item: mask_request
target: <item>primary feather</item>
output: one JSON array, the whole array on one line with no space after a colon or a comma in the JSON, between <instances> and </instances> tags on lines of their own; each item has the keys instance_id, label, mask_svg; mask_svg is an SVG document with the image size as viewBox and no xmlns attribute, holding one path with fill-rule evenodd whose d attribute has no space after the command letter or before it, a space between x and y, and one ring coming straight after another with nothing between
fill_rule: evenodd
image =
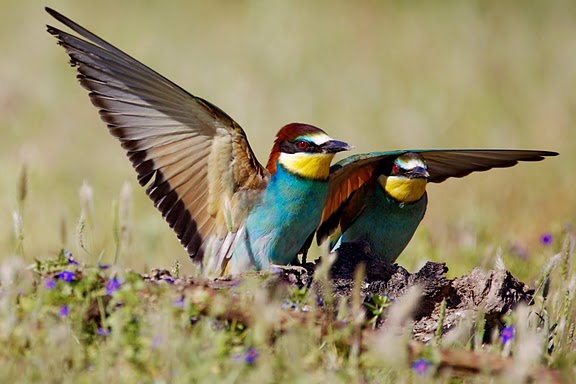
<instances>
[{"instance_id":1,"label":"primary feather","mask_svg":"<svg viewBox=\"0 0 576 384\"><path fill-rule=\"evenodd\" d=\"M236 233L250 204L265 187L270 174L256 159L240 126L224 112L209 102L187 92L169 80L59 13L47 8L48 13L87 40L83 40L51 26L47 30L57 38L70 57L72 66L76 67L81 85L89 91L93 104L100 109L100 117L107 124L111 134L119 139L137 173L140 184L147 187L147 193L194 260L201 261L208 245L204 240L213 236L219 240L212 243L211 253L217 254L232 242L228 233ZM244 209L237 209L240 204Z\"/></svg>"}]
</instances>

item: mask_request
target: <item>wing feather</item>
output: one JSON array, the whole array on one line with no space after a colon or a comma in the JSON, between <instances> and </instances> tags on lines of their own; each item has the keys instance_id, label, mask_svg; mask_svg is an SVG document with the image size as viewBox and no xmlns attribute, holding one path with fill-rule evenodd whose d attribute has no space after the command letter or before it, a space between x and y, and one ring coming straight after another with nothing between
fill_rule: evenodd
<instances>
[{"instance_id":1,"label":"wing feather","mask_svg":"<svg viewBox=\"0 0 576 384\"><path fill-rule=\"evenodd\" d=\"M406 152L417 152L421 154L427 162L430 175L429 182L440 183L451 177L460 178L468 175L473 172L486 171L495 168L502 168L511 167L522 161L527 161L531 162L543 160L546 157L559 155L558 153L549 151L531 150L495 149L455 149L453 150L437 150L421 151L415 150Z\"/></svg>"},{"instance_id":2,"label":"wing feather","mask_svg":"<svg viewBox=\"0 0 576 384\"><path fill-rule=\"evenodd\" d=\"M50 26L47 31L56 37L71 59L71 65L77 69L80 84L88 90L91 101L99 109L101 118L108 126L110 133L120 141L138 175L139 183L148 186L147 193L194 260L202 261L209 241L228 246L234 241L236 228L230 228L225 219L228 209L234 209L241 219L249 207L225 206L225 202L244 201L233 197L238 193L261 193L269 177L268 171L257 161L242 129L234 120L216 106L187 92L169 80L59 13L48 8L47 12L82 37L77 37ZM222 251L217 246L208 257L219 257ZM226 249L227 258L231 249Z\"/></svg>"},{"instance_id":3,"label":"wing feather","mask_svg":"<svg viewBox=\"0 0 576 384\"><path fill-rule=\"evenodd\" d=\"M377 152L355 155L346 158L332 166L329 181L329 190L321 221L317 231L317 240L319 245L338 228L344 232L364 207L355 195L364 188L369 188L380 174L389 174L391 165L396 157L408 152L413 152L421 154L427 162L429 174L429 182L440 183L451 177L460 178L468 175L473 172L485 171L494 168L502 168L514 166L521 161L540 161L549 156L557 156L557 152L535 150L491 149L440 149L436 150L403 150L387 152Z\"/></svg>"}]
</instances>

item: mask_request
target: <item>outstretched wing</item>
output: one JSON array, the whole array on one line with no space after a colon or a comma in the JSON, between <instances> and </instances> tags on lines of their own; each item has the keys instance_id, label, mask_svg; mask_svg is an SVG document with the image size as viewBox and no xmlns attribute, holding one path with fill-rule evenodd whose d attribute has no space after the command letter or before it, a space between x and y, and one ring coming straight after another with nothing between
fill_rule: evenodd
<instances>
[{"instance_id":1,"label":"outstretched wing","mask_svg":"<svg viewBox=\"0 0 576 384\"><path fill-rule=\"evenodd\" d=\"M228 256L236 233L243 221L246 212L238 207L245 207L265 186L270 173L255 158L242 128L224 112L207 101L192 95L164 77L54 10L45 8L49 14L87 40L82 39L48 26L48 32L56 37L71 59L71 65L77 69L80 84L89 91L92 102L100 111L100 116L107 125L111 134L119 139L138 175L138 181L143 186L147 185L147 193L193 259L200 262L204 259L208 239L211 243L208 257Z\"/></svg>"},{"instance_id":2,"label":"outstretched wing","mask_svg":"<svg viewBox=\"0 0 576 384\"><path fill-rule=\"evenodd\" d=\"M428 182L440 183L451 177L461 178L473 172L484 171L494 168L502 168L514 166L520 161L542 161L544 157L559 155L555 152L534 150L489 149L456 149L452 150L404 150L388 152L377 152L350 156L332 166L329 181L329 190L321 221L317 231L317 242L321 243L337 229L344 232L364 207L362 203L363 190L371 187L380 174L389 174L393 161L399 156L408 152L419 153L426 160L430 176Z\"/></svg>"},{"instance_id":3,"label":"outstretched wing","mask_svg":"<svg viewBox=\"0 0 576 384\"><path fill-rule=\"evenodd\" d=\"M452 150L410 150L405 152L416 152L421 154L427 162L430 175L428 182L440 183L451 177L460 178L468 175L473 172L485 171L494 168L502 168L511 167L522 161L540 161L549 156L558 156L557 152L533 150L491 149L456 149Z\"/></svg>"}]
</instances>

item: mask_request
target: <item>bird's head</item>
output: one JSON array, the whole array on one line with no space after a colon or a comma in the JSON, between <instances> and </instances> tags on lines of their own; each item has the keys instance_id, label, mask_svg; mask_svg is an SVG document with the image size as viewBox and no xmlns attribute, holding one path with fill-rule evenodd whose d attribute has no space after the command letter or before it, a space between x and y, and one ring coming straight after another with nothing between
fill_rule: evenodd
<instances>
[{"instance_id":1,"label":"bird's head","mask_svg":"<svg viewBox=\"0 0 576 384\"><path fill-rule=\"evenodd\" d=\"M283 127L278 133L266 167L271 174L275 174L278 163L289 172L307 179L322 180L327 180L329 174L330 164L336 152L352 149L347 143L331 139L324 131L316 127L310 125L297 123L292 123Z\"/></svg>"},{"instance_id":2,"label":"bird's head","mask_svg":"<svg viewBox=\"0 0 576 384\"><path fill-rule=\"evenodd\" d=\"M394 161L391 168L389 176L383 174L379 176L378 181L385 191L396 200L400 202L407 203L418 201L424 195L429 174L427 164L423 157L418 153L408 152L397 157Z\"/></svg>"}]
</instances>

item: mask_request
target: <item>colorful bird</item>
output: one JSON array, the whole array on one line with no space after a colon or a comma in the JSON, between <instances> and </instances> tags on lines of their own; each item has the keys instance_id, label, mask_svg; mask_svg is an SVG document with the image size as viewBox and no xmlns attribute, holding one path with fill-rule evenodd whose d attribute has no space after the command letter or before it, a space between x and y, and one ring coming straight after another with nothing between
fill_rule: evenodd
<instances>
[{"instance_id":1,"label":"colorful bird","mask_svg":"<svg viewBox=\"0 0 576 384\"><path fill-rule=\"evenodd\" d=\"M417 150L369 153L350 156L331 166L329 192L316 236L319 245L329 237L331 250L340 242L367 241L372 251L384 260L391 263L395 261L410 241L425 213L428 200L426 190L427 182L439 183L451 177L463 177L473 172L514 166L518 161L541 161L546 156L557 156L556 152L533 150L485 149L457 149L453 150ZM304 254L307 249L307 244L304 248Z\"/></svg>"},{"instance_id":2,"label":"colorful bird","mask_svg":"<svg viewBox=\"0 0 576 384\"><path fill-rule=\"evenodd\" d=\"M287 264L294 260L309 234L314 231L320 219L328 190L328 180L330 165L335 153L350 149L349 144L331 139L323 130L310 125L295 123L284 126L278 133L266 167L261 166L251 149L243 129L223 111L207 101L192 95L167 79L54 10L45 8L50 15L86 39L81 39L50 26L47 31L56 37L71 59L71 65L77 69L80 84L89 91L92 102L100 111L100 116L107 125L111 134L119 139L138 175L138 180L161 213L188 252L192 260L200 264L204 274L212 275L241 272L252 269L267 269L271 263Z\"/></svg>"}]
</instances>

